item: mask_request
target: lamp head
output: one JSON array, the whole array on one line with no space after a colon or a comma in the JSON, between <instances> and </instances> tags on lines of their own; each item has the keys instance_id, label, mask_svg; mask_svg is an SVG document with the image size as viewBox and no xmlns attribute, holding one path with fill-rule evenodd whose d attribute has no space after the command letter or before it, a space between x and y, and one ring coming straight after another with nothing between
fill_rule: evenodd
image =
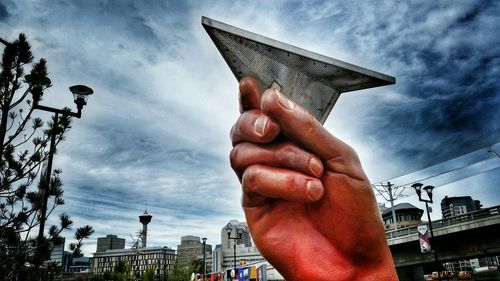
<instances>
[{"instance_id":1,"label":"lamp head","mask_svg":"<svg viewBox=\"0 0 500 281\"><path fill-rule=\"evenodd\" d=\"M82 109L84 105L86 105L89 96L93 94L93 90L91 88L84 85L76 85L69 87L69 88L72 93L74 98L74 102L77 104L77 108L81 110Z\"/></svg>"},{"instance_id":2,"label":"lamp head","mask_svg":"<svg viewBox=\"0 0 500 281\"><path fill-rule=\"evenodd\" d=\"M421 191L423 184L421 183L414 183L414 184L410 186L413 188L414 188L419 198L421 197Z\"/></svg>"},{"instance_id":3,"label":"lamp head","mask_svg":"<svg viewBox=\"0 0 500 281\"><path fill-rule=\"evenodd\" d=\"M432 203L432 195L433 195L432 191L434 188L434 186L428 185L423 188L426 192L427 193L431 203Z\"/></svg>"},{"instance_id":4,"label":"lamp head","mask_svg":"<svg viewBox=\"0 0 500 281\"><path fill-rule=\"evenodd\" d=\"M43 94L43 90L46 88L51 86L51 81L48 77L44 76L40 77L38 75L34 74L28 74L24 76L26 81L31 87L30 91L32 94L33 100L35 104L39 102L40 101Z\"/></svg>"},{"instance_id":5,"label":"lamp head","mask_svg":"<svg viewBox=\"0 0 500 281\"><path fill-rule=\"evenodd\" d=\"M229 237L232 231L232 227L230 226L226 226L226 228L225 228L228 235L228 237Z\"/></svg>"},{"instance_id":6,"label":"lamp head","mask_svg":"<svg viewBox=\"0 0 500 281\"><path fill-rule=\"evenodd\" d=\"M203 243L205 243L207 240L207 238L203 237L205 238L202 238Z\"/></svg>"}]
</instances>

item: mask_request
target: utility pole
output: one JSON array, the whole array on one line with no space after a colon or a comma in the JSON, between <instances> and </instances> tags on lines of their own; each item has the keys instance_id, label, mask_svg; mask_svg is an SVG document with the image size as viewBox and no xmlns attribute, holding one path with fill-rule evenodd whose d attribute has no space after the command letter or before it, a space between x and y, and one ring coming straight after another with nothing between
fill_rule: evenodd
<instances>
[{"instance_id":1,"label":"utility pole","mask_svg":"<svg viewBox=\"0 0 500 281\"><path fill-rule=\"evenodd\" d=\"M389 182L387 182L387 188L389 195L389 197L391 205L393 220L395 225L395 229L396 231L398 230L398 226L397 222L396 217L394 206L394 197L392 191L392 187L393 185Z\"/></svg>"},{"instance_id":2,"label":"utility pole","mask_svg":"<svg viewBox=\"0 0 500 281\"><path fill-rule=\"evenodd\" d=\"M394 185L389 182L385 183L387 184L382 183L374 184L372 184L372 186L385 200L390 202L391 206L393 220L396 232L398 229L398 225L394 207L394 201L402 197L404 197L402 194L406 187L402 187L402 188L398 186L394 187Z\"/></svg>"}]
</instances>

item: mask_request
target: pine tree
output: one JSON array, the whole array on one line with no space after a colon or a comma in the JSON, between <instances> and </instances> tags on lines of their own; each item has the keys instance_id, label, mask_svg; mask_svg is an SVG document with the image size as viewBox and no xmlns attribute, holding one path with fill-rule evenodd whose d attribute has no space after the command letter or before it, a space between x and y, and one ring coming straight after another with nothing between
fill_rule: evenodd
<instances>
[{"instance_id":1,"label":"pine tree","mask_svg":"<svg viewBox=\"0 0 500 281\"><path fill-rule=\"evenodd\" d=\"M34 278L40 279L38 268L43 262L48 260L53 247L63 242L62 231L70 228L73 223L69 216L65 214L59 215L59 226L49 226L47 236L38 237L36 232L41 220L45 220L52 215L55 208L64 204L62 184L60 176L62 170L54 169L50 182L44 181L43 164L49 157L50 141L53 131L57 146L71 127L71 117L63 114L54 127L53 119L45 123L40 117L33 118L34 108L28 94L42 97L46 90L52 86L51 81L48 77L47 64L45 58L35 62L30 46L24 34L20 34L17 40L11 43L0 38L0 42L5 45L2 57L0 79L0 272L0 279L8 280L12 279L23 280ZM89 237L93 232L92 227L87 226L76 229L75 237L78 242L71 246L77 256L81 254L82 240ZM46 190L48 201L46 215L42 218L41 211L44 199L40 190ZM24 74L27 67L31 68L29 74ZM36 181L39 176L42 180Z\"/></svg>"}]
</instances>

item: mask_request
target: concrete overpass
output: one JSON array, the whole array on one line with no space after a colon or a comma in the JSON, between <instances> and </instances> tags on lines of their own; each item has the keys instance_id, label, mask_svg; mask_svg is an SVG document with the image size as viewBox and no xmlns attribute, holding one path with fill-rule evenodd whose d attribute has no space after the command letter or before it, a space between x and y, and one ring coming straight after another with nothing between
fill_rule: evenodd
<instances>
[{"instance_id":1,"label":"concrete overpass","mask_svg":"<svg viewBox=\"0 0 500 281\"><path fill-rule=\"evenodd\" d=\"M434 237L433 248L436 244L438 256L440 262L446 262L488 256L500 255L500 206L488 208L445 219L438 220L432 222L434 233ZM415 227L403 228L396 231L390 231L386 232L387 240L390 247L400 280L422 280L424 272L424 268L434 268L434 257L433 253L421 254L416 225Z\"/></svg>"}]
</instances>

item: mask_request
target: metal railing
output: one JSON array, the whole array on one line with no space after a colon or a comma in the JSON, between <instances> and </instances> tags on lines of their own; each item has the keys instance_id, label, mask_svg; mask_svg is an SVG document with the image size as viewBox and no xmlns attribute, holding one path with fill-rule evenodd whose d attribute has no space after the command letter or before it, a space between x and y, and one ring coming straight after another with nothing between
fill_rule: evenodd
<instances>
[{"instance_id":1,"label":"metal railing","mask_svg":"<svg viewBox=\"0 0 500 281\"><path fill-rule=\"evenodd\" d=\"M492 207L483 209L447 218L436 220L431 222L434 230L444 227L475 220L496 216L500 216L500 205ZM414 226L401 228L397 230L392 230L386 231L386 239L392 239L398 237L409 235L417 233L417 225Z\"/></svg>"}]
</instances>

